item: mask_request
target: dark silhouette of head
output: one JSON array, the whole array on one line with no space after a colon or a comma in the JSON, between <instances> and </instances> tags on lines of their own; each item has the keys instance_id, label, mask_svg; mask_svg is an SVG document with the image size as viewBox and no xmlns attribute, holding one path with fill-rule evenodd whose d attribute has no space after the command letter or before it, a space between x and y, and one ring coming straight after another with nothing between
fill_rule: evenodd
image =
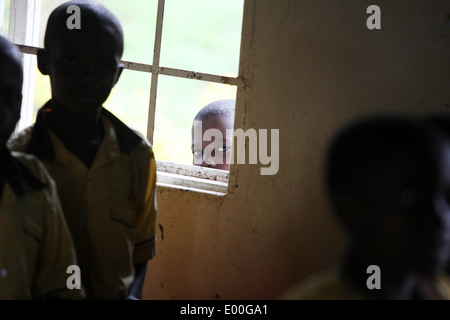
<instances>
[{"instance_id":1,"label":"dark silhouette of head","mask_svg":"<svg viewBox=\"0 0 450 320\"><path fill-rule=\"evenodd\" d=\"M66 109L70 114L88 114L97 112L109 95L112 89L117 82L123 69L121 62L123 51L123 33L119 21L109 10L102 5L94 1L87 1L77 0L64 3L52 11L47 24L44 41L44 49L38 51L38 68L45 75L49 75L51 83L52 99L58 107ZM72 12L67 13L67 8L74 5L80 9L80 29L67 27L67 21L71 16Z\"/></svg>"},{"instance_id":2,"label":"dark silhouette of head","mask_svg":"<svg viewBox=\"0 0 450 320\"><path fill-rule=\"evenodd\" d=\"M0 148L3 149L7 140L12 133L20 117L22 98L23 75L22 64L19 52L16 46L3 37L0 37Z\"/></svg>"}]
</instances>

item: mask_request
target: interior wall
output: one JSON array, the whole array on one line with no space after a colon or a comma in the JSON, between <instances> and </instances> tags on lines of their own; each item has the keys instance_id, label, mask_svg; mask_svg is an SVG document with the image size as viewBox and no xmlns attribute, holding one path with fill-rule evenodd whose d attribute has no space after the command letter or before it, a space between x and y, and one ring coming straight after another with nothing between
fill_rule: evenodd
<instances>
[{"instance_id":1,"label":"interior wall","mask_svg":"<svg viewBox=\"0 0 450 320\"><path fill-rule=\"evenodd\" d=\"M322 161L328 143L334 132L348 121L360 116L381 112L395 112L417 114L450 108L450 58L450 0L409 0L407 4L401 0L372 1L360 0L245 0L240 73L247 81L247 86L238 91L235 128L280 129L280 165L278 173L272 176L260 176L260 165L233 165L231 169L231 192L222 198L194 192L168 188L158 188L158 254L149 264L144 289L144 299L275 299L288 287L308 275L331 267L337 262L345 244L345 237L332 215L322 185ZM381 8L381 30L367 30L367 7L374 4Z\"/></svg>"}]
</instances>

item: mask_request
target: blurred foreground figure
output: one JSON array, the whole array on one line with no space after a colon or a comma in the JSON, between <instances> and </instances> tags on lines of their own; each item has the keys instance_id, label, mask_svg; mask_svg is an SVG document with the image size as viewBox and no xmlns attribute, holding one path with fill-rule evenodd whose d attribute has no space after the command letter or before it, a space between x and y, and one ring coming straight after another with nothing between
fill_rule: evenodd
<instances>
[{"instance_id":1,"label":"blurred foreground figure","mask_svg":"<svg viewBox=\"0 0 450 320\"><path fill-rule=\"evenodd\" d=\"M428 126L416 120L398 116L381 116L368 118L352 123L337 134L328 151L326 166L326 187L335 213L344 228L349 241L346 253L337 269L324 274L312 276L287 292L281 299L345 299L434 300L450 298L450 286L444 270L450 256L450 208L449 204L450 184L450 144Z\"/></svg>"},{"instance_id":2,"label":"blurred foreground figure","mask_svg":"<svg viewBox=\"0 0 450 320\"><path fill-rule=\"evenodd\" d=\"M14 45L4 38L0 36L0 300L51 299L79 299L84 297L82 290L69 290L65 282L69 276L66 272L68 267L77 264L71 236L63 216L55 185L44 166L33 156L11 151L6 147L6 143L13 131L20 116L22 97L23 72L19 53Z\"/></svg>"}]
</instances>

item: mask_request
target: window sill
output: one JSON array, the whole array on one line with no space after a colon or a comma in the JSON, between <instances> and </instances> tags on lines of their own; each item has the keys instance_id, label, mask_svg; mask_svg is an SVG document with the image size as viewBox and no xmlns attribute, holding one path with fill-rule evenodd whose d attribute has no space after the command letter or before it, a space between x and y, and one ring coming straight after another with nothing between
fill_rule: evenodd
<instances>
[{"instance_id":1,"label":"window sill","mask_svg":"<svg viewBox=\"0 0 450 320\"><path fill-rule=\"evenodd\" d=\"M228 193L228 186L229 172L227 171L179 164L158 160L156 160L157 168L157 185L162 187L175 188L183 190L206 193L217 196L223 196Z\"/></svg>"}]
</instances>

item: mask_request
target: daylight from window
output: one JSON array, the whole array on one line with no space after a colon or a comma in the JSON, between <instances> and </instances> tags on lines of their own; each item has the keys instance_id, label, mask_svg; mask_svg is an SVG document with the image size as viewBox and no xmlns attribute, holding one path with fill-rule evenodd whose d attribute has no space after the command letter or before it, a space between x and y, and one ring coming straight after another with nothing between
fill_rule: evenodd
<instances>
[{"instance_id":1,"label":"daylight from window","mask_svg":"<svg viewBox=\"0 0 450 320\"><path fill-rule=\"evenodd\" d=\"M243 0L166 0L164 14L160 62L160 66L230 77L237 77L238 73L243 7ZM236 86L197 80L159 75L156 105L153 146L156 159L183 164L192 165L191 138L191 128L194 117L199 110L214 100L236 99ZM115 0L99 0L118 17L124 30L125 46L123 60L152 65L158 0L135 0L131 1ZM131 70L125 70L104 106L128 125L146 136L150 93L151 73ZM36 82L34 104L34 114L51 97L49 79L38 71L36 75ZM43 37L49 13L65 0L42 0L38 46L43 47Z\"/></svg>"}]
</instances>

